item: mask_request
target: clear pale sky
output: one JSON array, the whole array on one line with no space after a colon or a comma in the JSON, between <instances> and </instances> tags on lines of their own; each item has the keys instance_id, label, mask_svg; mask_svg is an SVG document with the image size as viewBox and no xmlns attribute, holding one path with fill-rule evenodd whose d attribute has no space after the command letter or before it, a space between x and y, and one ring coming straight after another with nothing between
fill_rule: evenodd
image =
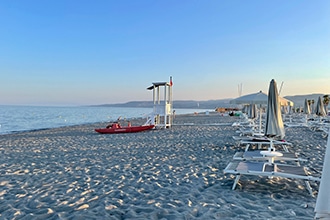
<instances>
[{"instance_id":1,"label":"clear pale sky","mask_svg":"<svg viewBox=\"0 0 330 220\"><path fill-rule=\"evenodd\" d=\"M0 7L0 104L39 105L70 105L116 103L131 101L152 100L152 93L146 89L153 82L169 81L169 77L173 75L173 100L205 100L238 97L238 85L242 84L243 95L261 90L267 93L270 81L274 78L279 86L283 83L281 96L317 93L330 94L330 0L278 0L274 1L256 0L128 0L48 0L2 0Z\"/></svg>"}]
</instances>

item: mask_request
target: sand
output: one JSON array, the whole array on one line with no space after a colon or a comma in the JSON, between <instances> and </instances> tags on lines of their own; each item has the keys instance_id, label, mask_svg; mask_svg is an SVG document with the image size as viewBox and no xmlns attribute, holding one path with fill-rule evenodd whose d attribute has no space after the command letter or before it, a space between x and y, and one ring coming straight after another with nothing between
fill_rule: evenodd
<instances>
[{"instance_id":1,"label":"sand","mask_svg":"<svg viewBox=\"0 0 330 220\"><path fill-rule=\"evenodd\" d=\"M314 210L319 183L311 183L315 194L314 198L307 192L303 181L294 179L269 178L243 175L236 190L231 190L234 175L224 174L223 170L231 160L235 152L241 150L234 146L235 142L232 138L237 128L230 126L237 118L216 114L182 115L176 116L173 127L165 130L153 130L139 133L102 135L94 132L94 128L105 127L104 123L91 124L4 135L0 135L0 219L207 219L313 219ZM290 151L300 152L303 158L310 159L301 165L314 169L313 173L322 170L326 141L320 134L305 127L286 128L286 140L294 144ZM133 120L132 125L142 124L143 120Z\"/></svg>"}]
</instances>

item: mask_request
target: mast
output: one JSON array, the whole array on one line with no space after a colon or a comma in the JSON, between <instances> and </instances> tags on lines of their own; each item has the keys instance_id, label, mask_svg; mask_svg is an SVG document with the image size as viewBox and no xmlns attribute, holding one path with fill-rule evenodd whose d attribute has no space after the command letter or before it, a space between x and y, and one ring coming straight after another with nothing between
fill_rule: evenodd
<instances>
[{"instance_id":1,"label":"mast","mask_svg":"<svg viewBox=\"0 0 330 220\"><path fill-rule=\"evenodd\" d=\"M238 84L238 96L240 97L242 94L242 83Z\"/></svg>"},{"instance_id":2,"label":"mast","mask_svg":"<svg viewBox=\"0 0 330 220\"><path fill-rule=\"evenodd\" d=\"M282 81L278 94L280 95L284 82L285 81Z\"/></svg>"}]
</instances>

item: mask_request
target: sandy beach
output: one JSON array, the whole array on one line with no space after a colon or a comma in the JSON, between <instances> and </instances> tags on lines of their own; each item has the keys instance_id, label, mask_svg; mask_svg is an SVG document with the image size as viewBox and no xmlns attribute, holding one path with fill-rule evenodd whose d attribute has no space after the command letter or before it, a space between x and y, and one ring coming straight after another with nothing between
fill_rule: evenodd
<instances>
[{"instance_id":1,"label":"sandy beach","mask_svg":"<svg viewBox=\"0 0 330 220\"><path fill-rule=\"evenodd\" d=\"M234 175L224 174L223 170L232 159L234 153L242 149L235 147L232 137L237 129L230 125L239 118L222 116L218 114L200 115L179 115L175 117L173 128L164 130L153 130L139 133L103 135L93 132L95 128L105 127L107 124L102 123L74 126L4 135L0 135L0 219L290 219L313 219L318 183L310 182L316 197L311 196L305 188L304 181L295 179L265 178L243 175L236 190L231 190L234 179ZM313 132L305 127L286 128L286 140L294 144L290 151L299 152L301 157L309 160L301 164L311 169L312 174L322 170L326 141L319 132ZM140 119L132 121L133 125L142 124L145 120Z\"/></svg>"}]
</instances>

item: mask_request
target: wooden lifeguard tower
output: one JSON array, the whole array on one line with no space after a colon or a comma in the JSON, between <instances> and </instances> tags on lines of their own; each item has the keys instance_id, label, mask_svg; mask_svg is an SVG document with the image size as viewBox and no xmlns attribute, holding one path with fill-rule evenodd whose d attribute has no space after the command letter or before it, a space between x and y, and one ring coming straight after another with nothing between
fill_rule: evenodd
<instances>
[{"instance_id":1,"label":"wooden lifeguard tower","mask_svg":"<svg viewBox=\"0 0 330 220\"><path fill-rule=\"evenodd\" d=\"M155 125L155 127L166 128L167 128L171 127L173 114L172 108L173 110L172 95L172 77L170 77L170 82L156 82L152 83L152 86L148 87L147 90L152 90L153 92L153 111L151 115L150 116L149 123ZM163 100L161 100L161 92L163 92Z\"/></svg>"}]
</instances>

